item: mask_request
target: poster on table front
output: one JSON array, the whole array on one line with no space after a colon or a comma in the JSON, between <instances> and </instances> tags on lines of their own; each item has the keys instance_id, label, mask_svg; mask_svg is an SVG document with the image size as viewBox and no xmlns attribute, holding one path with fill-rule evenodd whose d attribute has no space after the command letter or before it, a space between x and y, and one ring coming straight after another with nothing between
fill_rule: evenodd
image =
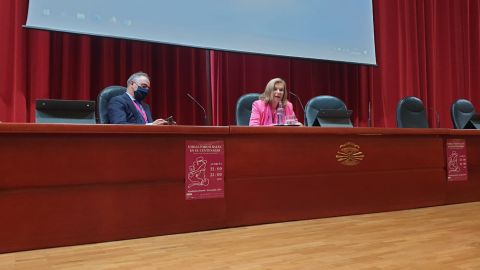
<instances>
[{"instance_id":1,"label":"poster on table front","mask_svg":"<svg viewBox=\"0 0 480 270\"><path fill-rule=\"evenodd\" d=\"M464 139L447 139L446 146L447 170L448 181L465 181L468 179L467 160L466 147L466 143Z\"/></svg>"},{"instance_id":2,"label":"poster on table front","mask_svg":"<svg viewBox=\"0 0 480 270\"><path fill-rule=\"evenodd\" d=\"M223 198L224 196L224 141L206 141L188 140L185 145L185 196L186 200L200 199Z\"/></svg>"}]
</instances>

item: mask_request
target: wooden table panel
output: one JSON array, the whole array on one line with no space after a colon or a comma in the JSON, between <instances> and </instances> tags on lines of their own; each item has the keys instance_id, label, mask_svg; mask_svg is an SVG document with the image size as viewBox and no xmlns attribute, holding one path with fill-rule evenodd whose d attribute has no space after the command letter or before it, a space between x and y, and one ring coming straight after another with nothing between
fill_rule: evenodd
<instances>
[{"instance_id":1,"label":"wooden table panel","mask_svg":"<svg viewBox=\"0 0 480 270\"><path fill-rule=\"evenodd\" d=\"M227 191L227 211L229 226L267 223L345 215L368 213L440 205L444 204L446 191L445 172L440 169L429 169L427 170L418 170L379 172L347 173L338 173L284 177L242 178L230 179Z\"/></svg>"},{"instance_id":2,"label":"wooden table panel","mask_svg":"<svg viewBox=\"0 0 480 270\"><path fill-rule=\"evenodd\" d=\"M202 230L224 228L226 212L224 199L189 201L184 200L184 185L179 183L165 183L155 182L117 185L91 185L45 188L26 189L0 192L0 212L2 216L0 235L0 253L15 250L23 250L117 240Z\"/></svg>"},{"instance_id":3,"label":"wooden table panel","mask_svg":"<svg viewBox=\"0 0 480 270\"><path fill-rule=\"evenodd\" d=\"M216 127L174 126L160 127L148 126L106 125L0 124L0 212L2 216L0 235L0 253L20 250L114 240L263 223L394 210L480 200L480 133L476 131L460 131L445 129L316 128L298 127ZM185 140L223 140L225 144L225 199L185 200L184 181ZM465 138L467 142L469 177L468 182L446 182L445 143L448 138ZM353 142L365 156L356 166L346 166L339 163L336 156L340 146L347 142Z\"/></svg>"},{"instance_id":4,"label":"wooden table panel","mask_svg":"<svg viewBox=\"0 0 480 270\"><path fill-rule=\"evenodd\" d=\"M229 135L226 146L227 152L227 174L233 177L264 176L272 175L295 175L300 172L304 173L351 172L385 171L394 170L438 168L444 167L444 154L442 138L437 136L401 137L397 135L387 136L381 136L349 135L341 136L317 134L312 135L302 134L278 134L274 136L267 134L249 134L247 135ZM364 154L364 159L354 166L346 166L341 164L336 157L341 146L349 142L359 146L359 150Z\"/></svg>"}]
</instances>

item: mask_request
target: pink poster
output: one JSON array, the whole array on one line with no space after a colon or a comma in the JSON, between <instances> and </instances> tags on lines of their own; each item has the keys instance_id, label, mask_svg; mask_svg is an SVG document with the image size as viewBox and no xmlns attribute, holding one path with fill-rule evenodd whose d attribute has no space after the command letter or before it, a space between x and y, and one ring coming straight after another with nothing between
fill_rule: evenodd
<instances>
[{"instance_id":1,"label":"pink poster","mask_svg":"<svg viewBox=\"0 0 480 270\"><path fill-rule=\"evenodd\" d=\"M186 141L185 148L185 198L188 200L197 199L224 198L224 141Z\"/></svg>"},{"instance_id":2,"label":"pink poster","mask_svg":"<svg viewBox=\"0 0 480 270\"><path fill-rule=\"evenodd\" d=\"M466 148L466 144L464 139L447 139L446 146L447 167L448 175L448 181L466 181L468 178L467 161Z\"/></svg>"}]
</instances>

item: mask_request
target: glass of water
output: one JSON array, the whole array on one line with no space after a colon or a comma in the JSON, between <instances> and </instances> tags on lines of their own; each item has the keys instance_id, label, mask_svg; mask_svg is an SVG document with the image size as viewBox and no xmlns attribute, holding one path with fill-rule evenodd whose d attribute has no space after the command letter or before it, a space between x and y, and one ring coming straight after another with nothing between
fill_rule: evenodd
<instances>
[{"instance_id":1,"label":"glass of water","mask_svg":"<svg viewBox=\"0 0 480 270\"><path fill-rule=\"evenodd\" d=\"M289 115L285 117L285 124L288 125L297 125L298 122L296 116L294 115Z\"/></svg>"}]
</instances>

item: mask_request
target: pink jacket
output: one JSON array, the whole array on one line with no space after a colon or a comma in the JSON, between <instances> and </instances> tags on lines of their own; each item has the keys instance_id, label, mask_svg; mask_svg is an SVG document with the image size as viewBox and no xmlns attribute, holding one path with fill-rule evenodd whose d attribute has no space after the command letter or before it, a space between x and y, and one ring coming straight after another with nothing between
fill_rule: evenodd
<instances>
[{"instance_id":1,"label":"pink jacket","mask_svg":"<svg viewBox=\"0 0 480 270\"><path fill-rule=\"evenodd\" d=\"M252 105L252 110L250 119L249 126L265 126L272 125L277 122L276 115L276 110L272 111L271 105L267 104L261 100L256 100ZM293 109L293 105L288 100L285 109L285 116L295 115Z\"/></svg>"}]
</instances>

